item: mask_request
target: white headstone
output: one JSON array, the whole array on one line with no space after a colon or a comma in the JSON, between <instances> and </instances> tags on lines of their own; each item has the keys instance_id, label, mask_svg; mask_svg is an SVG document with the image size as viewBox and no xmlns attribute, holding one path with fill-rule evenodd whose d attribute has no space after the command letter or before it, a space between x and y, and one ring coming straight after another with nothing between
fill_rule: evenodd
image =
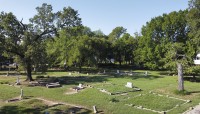
<instances>
[{"instance_id":1,"label":"white headstone","mask_svg":"<svg viewBox=\"0 0 200 114\"><path fill-rule=\"evenodd\" d=\"M145 75L146 76L148 76L148 72L146 70Z\"/></svg>"},{"instance_id":2,"label":"white headstone","mask_svg":"<svg viewBox=\"0 0 200 114\"><path fill-rule=\"evenodd\" d=\"M84 85L80 84L79 83L78 88L83 88L83 86Z\"/></svg>"},{"instance_id":3,"label":"white headstone","mask_svg":"<svg viewBox=\"0 0 200 114\"><path fill-rule=\"evenodd\" d=\"M71 76L72 74L70 71L69 75Z\"/></svg>"},{"instance_id":4,"label":"white headstone","mask_svg":"<svg viewBox=\"0 0 200 114\"><path fill-rule=\"evenodd\" d=\"M96 106L93 106L93 109L94 113L98 113L97 112Z\"/></svg>"},{"instance_id":5,"label":"white headstone","mask_svg":"<svg viewBox=\"0 0 200 114\"><path fill-rule=\"evenodd\" d=\"M21 91L20 98L23 99L23 89L21 89Z\"/></svg>"},{"instance_id":6,"label":"white headstone","mask_svg":"<svg viewBox=\"0 0 200 114\"><path fill-rule=\"evenodd\" d=\"M89 73L86 74L89 75Z\"/></svg>"},{"instance_id":7,"label":"white headstone","mask_svg":"<svg viewBox=\"0 0 200 114\"><path fill-rule=\"evenodd\" d=\"M127 84L125 86L129 88L133 88L133 84L131 82L127 82Z\"/></svg>"},{"instance_id":8,"label":"white headstone","mask_svg":"<svg viewBox=\"0 0 200 114\"><path fill-rule=\"evenodd\" d=\"M103 73L105 74L105 72L106 74L105 69Z\"/></svg>"}]
</instances>

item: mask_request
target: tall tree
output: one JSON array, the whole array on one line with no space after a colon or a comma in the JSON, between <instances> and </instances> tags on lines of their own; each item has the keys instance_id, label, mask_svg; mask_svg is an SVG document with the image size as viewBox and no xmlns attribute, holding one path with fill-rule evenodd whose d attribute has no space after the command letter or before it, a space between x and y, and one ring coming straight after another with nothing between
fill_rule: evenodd
<instances>
[{"instance_id":1,"label":"tall tree","mask_svg":"<svg viewBox=\"0 0 200 114\"><path fill-rule=\"evenodd\" d=\"M0 16L0 41L3 45L3 48L5 52L12 54L20 58L23 64L24 64L27 71L27 80L29 81L33 81L31 73L32 71L32 66L34 65L34 61L39 59L34 58L39 56L37 55L41 55L41 57L45 57L46 56L42 56L42 52L46 52L44 51L39 51L44 49L42 45L43 45L47 38L51 37L53 35L61 28L73 26L77 26L81 24L81 20L78 16L77 11L76 11L71 8L69 8L70 12L68 13L67 14L68 8L63 8L65 9L61 12L57 13L52 13L52 6L44 3L41 7L37 7L38 14L33 17L30 21L32 23L28 24L23 24L21 20L20 22L12 13L6 13L2 12ZM42 47L40 48L34 48L36 47ZM36 63L40 62L42 61L36 61L38 62Z\"/></svg>"},{"instance_id":2,"label":"tall tree","mask_svg":"<svg viewBox=\"0 0 200 114\"><path fill-rule=\"evenodd\" d=\"M125 33L126 33L126 29L122 27L118 27L114 28L110 34L108 36L108 40L112 42L116 41L118 39Z\"/></svg>"},{"instance_id":3,"label":"tall tree","mask_svg":"<svg viewBox=\"0 0 200 114\"><path fill-rule=\"evenodd\" d=\"M200 23L200 19L199 21L200 13L200 0L190 0L189 3L189 12L187 18L190 30L189 35L189 41L186 43L188 43L188 47L190 47L188 52L189 52L191 56L189 57L194 58L198 52L199 54L200 52L200 25L199 27Z\"/></svg>"}]
</instances>

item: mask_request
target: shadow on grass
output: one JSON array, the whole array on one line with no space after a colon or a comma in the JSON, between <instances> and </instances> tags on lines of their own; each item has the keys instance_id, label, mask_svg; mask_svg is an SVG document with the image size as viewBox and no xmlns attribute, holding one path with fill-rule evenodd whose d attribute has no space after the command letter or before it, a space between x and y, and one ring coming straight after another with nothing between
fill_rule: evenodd
<instances>
[{"instance_id":1,"label":"shadow on grass","mask_svg":"<svg viewBox=\"0 0 200 114\"><path fill-rule=\"evenodd\" d=\"M136 79L142 79L140 78L152 80L160 78L163 78L163 76L151 75L152 74L145 75L144 73L140 72L135 72L137 73L133 72L135 73L131 76L126 76L128 75L124 76L124 77L128 78L126 77L133 79L133 80ZM118 77L120 77L119 75Z\"/></svg>"},{"instance_id":2,"label":"shadow on grass","mask_svg":"<svg viewBox=\"0 0 200 114\"><path fill-rule=\"evenodd\" d=\"M76 77L68 76L62 76L60 77L50 77L38 78L37 81L41 81L49 83L56 82L58 82L63 85L74 85L74 84L76 85L80 83L89 83L94 82L92 83L99 82L103 82L108 80L106 79L112 77L110 76L74 76Z\"/></svg>"},{"instance_id":3,"label":"shadow on grass","mask_svg":"<svg viewBox=\"0 0 200 114\"><path fill-rule=\"evenodd\" d=\"M147 76L142 72L134 72L132 76L124 75L117 74L115 73L99 76L90 76L92 75L88 76L69 76L53 77L48 77L40 76L39 78L35 79L40 82L41 80L41 82L45 82L49 83L58 82L63 85L76 85L80 83L93 83L97 82L97 83L101 82L108 81L109 78L129 78L135 80L133 79L138 79L142 78L150 80L158 79L159 78L163 78L163 76L159 76L148 74Z\"/></svg>"},{"instance_id":4,"label":"shadow on grass","mask_svg":"<svg viewBox=\"0 0 200 114\"><path fill-rule=\"evenodd\" d=\"M140 76L142 75L138 76L134 76L130 78L134 79L138 79L142 78L152 80L160 78L164 78L160 76L151 75L145 76Z\"/></svg>"},{"instance_id":5,"label":"shadow on grass","mask_svg":"<svg viewBox=\"0 0 200 114\"><path fill-rule=\"evenodd\" d=\"M18 106L4 106L0 108L0 114L41 114L45 112L45 113L48 112L48 113L51 112L54 114L70 114L74 112L74 113L83 114L88 114L93 112L91 110L75 107L71 107L66 109L68 110L63 110L56 107L58 105L54 106L54 109L49 109L53 107L48 107L44 106L40 107L36 107L30 108ZM46 111L47 110L49 111Z\"/></svg>"},{"instance_id":6,"label":"shadow on grass","mask_svg":"<svg viewBox=\"0 0 200 114\"><path fill-rule=\"evenodd\" d=\"M33 109L17 106L4 106L0 108L0 114L21 114L28 113L35 114L39 114L40 112L40 110L33 108Z\"/></svg>"},{"instance_id":7,"label":"shadow on grass","mask_svg":"<svg viewBox=\"0 0 200 114\"><path fill-rule=\"evenodd\" d=\"M189 91L188 93L192 94L193 93L200 93L200 91Z\"/></svg>"},{"instance_id":8,"label":"shadow on grass","mask_svg":"<svg viewBox=\"0 0 200 114\"><path fill-rule=\"evenodd\" d=\"M198 76L193 77L191 76L186 76L185 75L184 80L192 82L200 83L200 77Z\"/></svg>"}]
</instances>

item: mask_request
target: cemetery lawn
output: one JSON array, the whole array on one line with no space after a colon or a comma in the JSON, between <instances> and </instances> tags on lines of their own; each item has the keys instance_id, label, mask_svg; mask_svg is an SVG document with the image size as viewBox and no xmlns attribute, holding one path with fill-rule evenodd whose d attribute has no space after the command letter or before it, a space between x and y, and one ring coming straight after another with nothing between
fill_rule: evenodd
<instances>
[{"instance_id":1,"label":"cemetery lawn","mask_svg":"<svg viewBox=\"0 0 200 114\"><path fill-rule=\"evenodd\" d=\"M185 80L185 89L190 95L178 95L174 92L177 87L177 76L169 76L163 71L148 71L148 76L143 75L145 71L133 71L133 75L118 75L114 72L106 70L107 74L99 74L92 72L81 74L65 72L48 72L45 74L34 74L33 78L38 80L60 82L63 87L53 88L47 88L44 86L29 86L30 84L24 81L26 77L23 75L20 76L21 85L13 85L16 81L17 77L16 75L5 76L4 73L0 73L0 113L12 114L31 113L43 113L47 112L52 113L69 113L70 111L74 111L79 114L88 114L93 113L93 108L94 104L97 108L97 111L101 113L110 114L156 114L158 113L148 110L141 109L146 108L162 112L169 110L166 114L172 114L183 113L191 107L200 104L200 86L199 82L193 82ZM79 83L86 85L85 89L79 90L77 94L73 89L70 89L79 85ZM125 86L127 82L131 82L133 86L141 89L141 91L133 91L132 92L133 88L126 88ZM23 100L18 100L11 102L6 101L13 99L18 99L20 95L20 89L23 88L24 94ZM101 92L100 89L104 89L112 93L116 93L120 92L124 94L117 94L111 95ZM191 102L187 103L183 100L191 100ZM142 108L137 108L134 106L141 106ZM50 104L43 100L50 101ZM57 104L51 104L52 102Z\"/></svg>"}]
</instances>

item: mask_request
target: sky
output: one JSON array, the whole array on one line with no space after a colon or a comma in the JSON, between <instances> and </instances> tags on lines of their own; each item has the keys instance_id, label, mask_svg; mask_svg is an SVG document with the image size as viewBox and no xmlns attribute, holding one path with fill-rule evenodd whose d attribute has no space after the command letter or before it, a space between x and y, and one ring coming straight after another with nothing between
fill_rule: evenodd
<instances>
[{"instance_id":1,"label":"sky","mask_svg":"<svg viewBox=\"0 0 200 114\"><path fill-rule=\"evenodd\" d=\"M127 32L131 34L132 35L136 32L140 32L143 25L144 25L153 18L161 15L164 13L169 13L173 11L185 10L188 6L188 0L0 0L0 12L4 11L5 12L12 12L20 21L23 17L23 23L28 23L30 18L31 18L37 13L35 9L36 7L41 6L43 2L44 3L51 4L53 7L53 12L62 11L63 7L67 7L69 6L78 11L80 19L81 17L82 19L82 24L85 26L89 27L93 31L97 30L101 30L103 33L107 35L112 32L112 30L116 27L121 26L127 29Z\"/></svg>"}]
</instances>

